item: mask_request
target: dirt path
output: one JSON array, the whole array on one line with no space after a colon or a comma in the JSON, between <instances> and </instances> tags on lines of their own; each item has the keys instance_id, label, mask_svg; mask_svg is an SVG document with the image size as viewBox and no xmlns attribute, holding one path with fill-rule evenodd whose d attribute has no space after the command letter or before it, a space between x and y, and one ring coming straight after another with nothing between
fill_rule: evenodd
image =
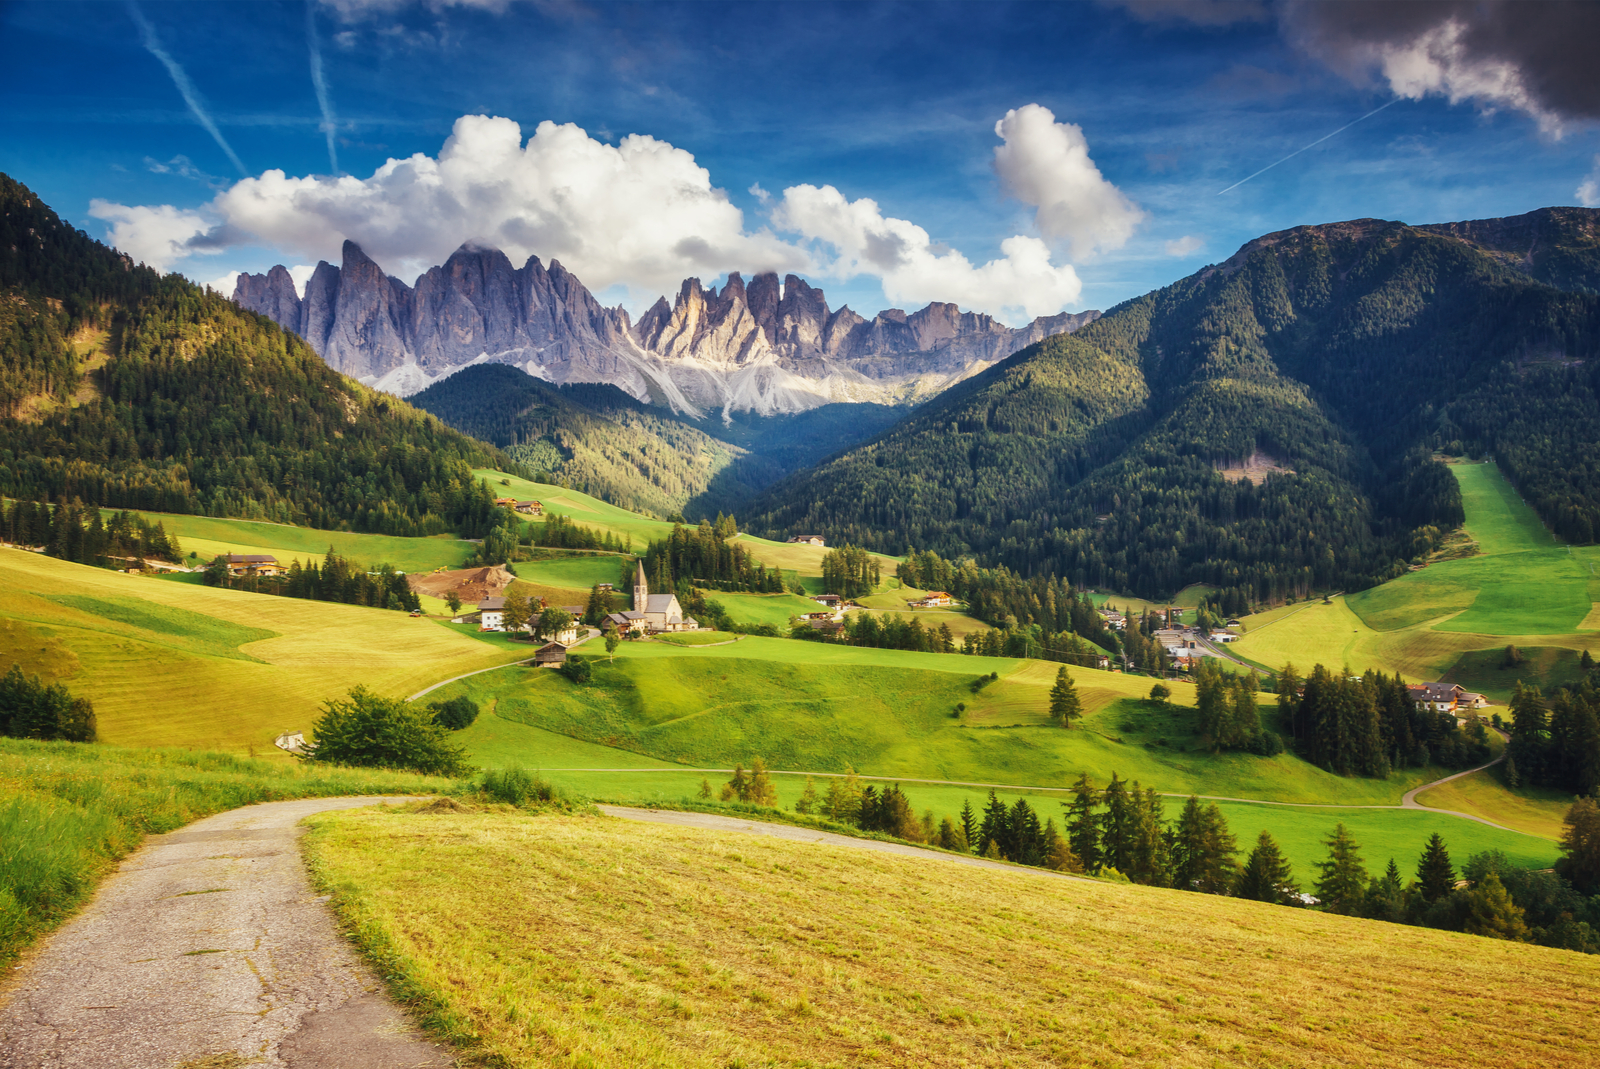
<instances>
[{"instance_id":1,"label":"dirt path","mask_svg":"<svg viewBox=\"0 0 1600 1069\"><path fill-rule=\"evenodd\" d=\"M985 859L875 840L856 838L814 829L705 813L646 809L601 804L598 809L610 816L631 820L707 830L762 835L794 841L824 844L925 859L932 859L968 866L1039 875L1054 878L1081 880L1085 878L1052 870L1009 864Z\"/></svg>"},{"instance_id":2,"label":"dirt path","mask_svg":"<svg viewBox=\"0 0 1600 1069\"><path fill-rule=\"evenodd\" d=\"M341 935L327 906L313 894L298 847L300 819L311 813L402 799L336 798L269 803L233 810L151 839L108 879L85 910L48 939L0 1002L0 1066L4 1069L175 1069L193 1063L221 1067L247 1064L288 1069L442 1069L455 1063L447 1053L417 1035Z\"/></svg>"}]
</instances>

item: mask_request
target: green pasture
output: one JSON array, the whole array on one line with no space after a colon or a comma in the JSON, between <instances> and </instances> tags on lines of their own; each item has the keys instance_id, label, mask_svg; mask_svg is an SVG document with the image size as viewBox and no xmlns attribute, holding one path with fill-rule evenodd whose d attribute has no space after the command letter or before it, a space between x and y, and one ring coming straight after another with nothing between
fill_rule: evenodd
<instances>
[{"instance_id":1,"label":"green pasture","mask_svg":"<svg viewBox=\"0 0 1600 1069\"><path fill-rule=\"evenodd\" d=\"M583 526L633 539L634 549L641 552L648 541L661 538L670 533L673 525L665 521L650 519L577 491L548 484L537 483L512 475L487 469L474 470L474 476L485 480L496 496L509 496L521 500L539 500L546 515L564 515Z\"/></svg>"},{"instance_id":2,"label":"green pasture","mask_svg":"<svg viewBox=\"0 0 1600 1069\"><path fill-rule=\"evenodd\" d=\"M718 602L735 622L746 624L770 624L787 632L791 617L824 610L823 606L809 599L791 594L752 594L707 590L706 600Z\"/></svg>"},{"instance_id":3,"label":"green pasture","mask_svg":"<svg viewBox=\"0 0 1600 1069\"><path fill-rule=\"evenodd\" d=\"M1553 842L1538 837L1498 830L1470 820L1418 810L1333 808L1219 802L1244 856L1261 830L1269 830L1284 848L1303 884L1308 886L1326 852L1322 842L1340 820L1353 831L1371 870L1380 871L1392 856L1409 875L1429 834L1440 831L1459 863L1476 851L1500 849L1519 864L1545 868L1557 857ZM538 770L544 778L586 796L619 803L667 805L696 798L702 778L718 791L726 777L504 719L491 709L458 737L484 767L525 767ZM919 813L931 809L937 818L957 815L966 802L981 814L988 789L914 782L910 777L898 781ZM1025 796L1043 817L1063 821L1062 803L1070 797L1064 789L997 789L996 794L1010 804ZM804 774L775 774L779 808L792 809L804 789ZM1183 802L1181 795L1167 798L1168 818L1174 818ZM1134 768L1115 767L1121 777L1140 778ZM816 778L819 793L826 790L826 778ZM1214 794L1203 783L1195 789ZM985 782L1008 783L1002 777ZM701 767L733 767L731 763Z\"/></svg>"},{"instance_id":4,"label":"green pasture","mask_svg":"<svg viewBox=\"0 0 1600 1069\"><path fill-rule=\"evenodd\" d=\"M434 693L442 699L464 693L497 716L557 735L679 764L724 767L760 754L774 769L837 774L849 766L872 775L1046 787L1069 784L1081 771L1107 778L1113 770L1164 790L1301 802L1395 804L1404 791L1439 774L1412 770L1383 781L1338 778L1288 754L1273 758L1205 752L1193 734L1193 708L1154 705L1143 699L1149 680L1087 669L1073 672L1088 715L1071 731L1049 724L1048 693L1059 665L1041 662L858 650L881 658L814 660L774 656L781 646L801 655L814 644L749 638L730 645L684 649L661 643L624 643L614 661L596 658L592 683L580 686L554 673L512 667L459 681ZM974 692L972 684L992 664L1002 677ZM522 763L551 768L537 747L523 755ZM1175 683L1176 698L1193 704L1192 686ZM502 742L495 755L504 761L516 756ZM1263 706L1263 715L1270 725L1275 709Z\"/></svg>"},{"instance_id":5,"label":"green pasture","mask_svg":"<svg viewBox=\"0 0 1600 1069\"><path fill-rule=\"evenodd\" d=\"M194 552L204 561L224 553L271 554L282 560L320 561L331 545L338 554L363 565L389 564L405 572L425 572L440 568L456 568L477 549L472 543L446 535L417 538L323 530L262 521L225 519L179 514L144 512L146 519L161 522L168 533L178 536L185 554ZM108 518L115 510L101 510Z\"/></svg>"},{"instance_id":6,"label":"green pasture","mask_svg":"<svg viewBox=\"0 0 1600 1069\"><path fill-rule=\"evenodd\" d=\"M1525 661L1514 667L1502 667L1505 661L1504 646L1464 653L1445 675L1443 681L1458 684L1471 691L1482 693L1498 702L1509 702L1517 682L1539 686L1548 697L1556 689L1581 682L1583 675L1580 650L1560 647L1517 647Z\"/></svg>"},{"instance_id":7,"label":"green pasture","mask_svg":"<svg viewBox=\"0 0 1600 1069\"><path fill-rule=\"evenodd\" d=\"M625 583L621 580L623 556L596 554L531 562L522 562L514 565L518 577L536 585L586 593L596 584L609 583L616 587L614 597L624 600L631 598L632 588L631 579Z\"/></svg>"},{"instance_id":8,"label":"green pasture","mask_svg":"<svg viewBox=\"0 0 1600 1069\"><path fill-rule=\"evenodd\" d=\"M732 632L716 631L701 631L659 635L653 640L681 647L693 647L722 644L741 640L740 636Z\"/></svg>"}]
</instances>

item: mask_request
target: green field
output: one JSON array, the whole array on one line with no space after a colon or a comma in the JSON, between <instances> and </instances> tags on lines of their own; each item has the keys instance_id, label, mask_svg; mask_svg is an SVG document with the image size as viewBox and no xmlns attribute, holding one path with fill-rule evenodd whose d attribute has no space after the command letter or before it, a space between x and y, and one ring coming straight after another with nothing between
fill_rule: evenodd
<instances>
[{"instance_id":1,"label":"green field","mask_svg":"<svg viewBox=\"0 0 1600 1069\"><path fill-rule=\"evenodd\" d=\"M1597 547L1574 548L1559 545L1491 464L1457 464L1450 469L1461 484L1469 534L1480 550L1480 555L1435 563L1369 590L1332 600L1331 606L1314 600L1245 618L1246 633L1232 648L1239 656L1274 669L1291 660L1303 670L1315 663L1395 671L1414 681L1438 680L1455 670L1474 681L1482 692L1503 699L1510 686L1485 676L1484 663L1508 644L1549 649L1529 672L1542 672L1548 681L1566 678L1565 663L1585 648L1600 648L1600 636L1585 626L1600 588L1600 580L1589 575Z\"/></svg>"},{"instance_id":2,"label":"green field","mask_svg":"<svg viewBox=\"0 0 1600 1069\"><path fill-rule=\"evenodd\" d=\"M457 567L478 548L472 543L445 535L423 538L409 538L324 530L267 522L148 512L141 514L153 522L159 520L168 534L177 534L186 555L194 551L202 561L226 553L271 554L286 562L292 559L320 561L331 545L339 555L363 565L380 565L386 562L405 572L422 572ZM108 517L113 510L101 510Z\"/></svg>"},{"instance_id":3,"label":"green field","mask_svg":"<svg viewBox=\"0 0 1600 1069\"><path fill-rule=\"evenodd\" d=\"M539 500L546 514L567 516L580 525L625 538L632 537L635 551L642 552L647 542L670 534L673 524L664 521L646 518L577 491L548 484L537 483L512 475L487 469L474 470L474 476L485 480L496 496L509 496L521 500Z\"/></svg>"},{"instance_id":4,"label":"green field","mask_svg":"<svg viewBox=\"0 0 1600 1069\"><path fill-rule=\"evenodd\" d=\"M823 606L809 599L791 594L751 594L708 590L705 595L707 600L718 602L735 622L746 624L770 624L785 632L789 629L791 617L824 610Z\"/></svg>"},{"instance_id":5,"label":"green field","mask_svg":"<svg viewBox=\"0 0 1600 1069\"><path fill-rule=\"evenodd\" d=\"M521 562L514 565L518 578L539 586L581 592L586 595L595 584L609 583L616 587L614 597L625 601L632 596L632 582L623 583L621 579L623 557L612 555L595 554L532 562Z\"/></svg>"},{"instance_id":6,"label":"green field","mask_svg":"<svg viewBox=\"0 0 1600 1069\"><path fill-rule=\"evenodd\" d=\"M94 702L103 741L130 746L182 745L284 757L271 744L279 732L308 729L322 702L360 683L386 694L404 695L448 676L527 655L526 650L482 642L450 626L398 612L254 594L113 572L12 549L0 549L0 672L15 662L65 684Z\"/></svg>"},{"instance_id":7,"label":"green field","mask_svg":"<svg viewBox=\"0 0 1600 1069\"><path fill-rule=\"evenodd\" d=\"M1023 1069L1082 1066L1218 1069L1241 1067L1592 1066L1591 1024L1600 1009L1600 960L1569 952L1177 891L1058 879L1037 872L984 870L839 846L556 813L350 811L313 816L307 842L312 872L346 926L397 990L484 1064L665 1067L930 1065Z\"/></svg>"}]
</instances>

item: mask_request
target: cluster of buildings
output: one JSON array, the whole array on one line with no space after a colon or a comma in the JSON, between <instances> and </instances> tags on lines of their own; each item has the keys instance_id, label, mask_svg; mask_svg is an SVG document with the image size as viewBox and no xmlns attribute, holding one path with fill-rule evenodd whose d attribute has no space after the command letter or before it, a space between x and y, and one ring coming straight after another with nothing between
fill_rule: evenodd
<instances>
[{"instance_id":1,"label":"cluster of buildings","mask_svg":"<svg viewBox=\"0 0 1600 1069\"><path fill-rule=\"evenodd\" d=\"M1468 691L1456 684L1434 682L1407 686L1408 694L1417 706L1439 712L1455 714L1468 713L1484 708L1490 704L1483 694Z\"/></svg>"},{"instance_id":2,"label":"cluster of buildings","mask_svg":"<svg viewBox=\"0 0 1600 1069\"><path fill-rule=\"evenodd\" d=\"M496 497L495 502L497 507L510 508L519 513L527 515L540 516L543 510L542 503L536 500L519 501L511 497Z\"/></svg>"}]
</instances>

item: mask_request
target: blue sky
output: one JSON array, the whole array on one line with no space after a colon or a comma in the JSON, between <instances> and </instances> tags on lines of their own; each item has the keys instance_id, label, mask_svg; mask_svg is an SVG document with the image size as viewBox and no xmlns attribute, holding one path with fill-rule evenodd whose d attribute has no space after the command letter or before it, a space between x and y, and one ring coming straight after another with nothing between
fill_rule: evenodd
<instances>
[{"instance_id":1,"label":"blue sky","mask_svg":"<svg viewBox=\"0 0 1600 1069\"><path fill-rule=\"evenodd\" d=\"M1588 76L1555 77L1563 56L1535 48L1494 52L1492 28L1467 25L1484 6L1438 5L1439 19L1372 27L1327 7L1253 4L762 4L408 3L344 1L301 3L10 3L0 8L0 166L97 238L119 233L147 259L201 280L337 255L338 236L353 236L405 281L467 239L562 259L606 298L639 310L690 272L709 282L728 269L791 268L862 313L943 299L1021 320L1044 311L1110 306L1225 258L1254 235L1295 225L1369 216L1423 222L1507 215L1596 196L1592 176L1600 146ZM476 114L514 120L525 143L543 121L582 128L503 165L505 128L474 127L468 176L429 199L371 177L390 157L438 157L459 118ZM655 139L627 158L633 186L594 185L594 175L624 166L613 147L630 133ZM1220 190L1391 100L1394 105L1220 196ZM341 186L336 185L307 26L317 40ZM312 181L289 189L234 184L272 169ZM1002 139L995 124L1027 106L1031 124ZM686 207L672 191L693 180L694 164L707 173Z\"/></svg>"}]
</instances>

